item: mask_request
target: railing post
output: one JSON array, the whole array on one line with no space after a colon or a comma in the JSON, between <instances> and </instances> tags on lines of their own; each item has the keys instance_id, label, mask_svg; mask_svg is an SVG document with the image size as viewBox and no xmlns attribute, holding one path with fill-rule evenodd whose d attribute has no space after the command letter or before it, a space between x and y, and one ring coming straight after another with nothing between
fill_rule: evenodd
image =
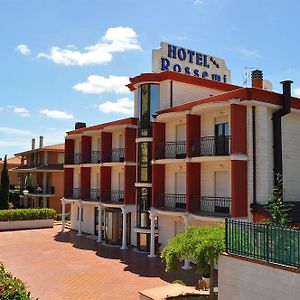
<instances>
[{"instance_id":1,"label":"railing post","mask_svg":"<svg viewBox=\"0 0 300 300\"><path fill-rule=\"evenodd\" d=\"M269 224L266 225L267 232L266 237L266 242L265 240L266 244L266 261L269 262Z\"/></svg>"}]
</instances>

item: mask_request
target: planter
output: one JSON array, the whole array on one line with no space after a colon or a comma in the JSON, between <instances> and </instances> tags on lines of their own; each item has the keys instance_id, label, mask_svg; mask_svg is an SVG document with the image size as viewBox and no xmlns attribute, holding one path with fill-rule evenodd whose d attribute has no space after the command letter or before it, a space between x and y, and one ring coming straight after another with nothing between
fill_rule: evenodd
<instances>
[{"instance_id":1,"label":"planter","mask_svg":"<svg viewBox=\"0 0 300 300\"><path fill-rule=\"evenodd\" d=\"M30 220L10 221L0 221L0 231L19 230L26 229L45 228L49 228L53 227L54 221L53 219L43 219L39 220Z\"/></svg>"},{"instance_id":2,"label":"planter","mask_svg":"<svg viewBox=\"0 0 300 300\"><path fill-rule=\"evenodd\" d=\"M205 281L207 288L208 290L210 286L210 277L203 277L201 278Z\"/></svg>"}]
</instances>

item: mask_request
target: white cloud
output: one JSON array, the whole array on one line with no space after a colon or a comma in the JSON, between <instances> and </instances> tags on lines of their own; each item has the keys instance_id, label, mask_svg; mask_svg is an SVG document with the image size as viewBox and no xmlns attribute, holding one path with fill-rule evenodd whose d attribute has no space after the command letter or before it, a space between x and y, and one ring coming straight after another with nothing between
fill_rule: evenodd
<instances>
[{"instance_id":1,"label":"white cloud","mask_svg":"<svg viewBox=\"0 0 300 300\"><path fill-rule=\"evenodd\" d=\"M201 5L203 2L203 0L194 0L194 1L193 5L196 6Z\"/></svg>"},{"instance_id":2,"label":"white cloud","mask_svg":"<svg viewBox=\"0 0 300 300\"><path fill-rule=\"evenodd\" d=\"M0 107L0 112L4 110L5 108L4 107Z\"/></svg>"},{"instance_id":3,"label":"white cloud","mask_svg":"<svg viewBox=\"0 0 300 300\"><path fill-rule=\"evenodd\" d=\"M30 137L35 135L31 132L32 131L16 128L4 127L0 127L0 132L7 135L14 135L21 136L25 136Z\"/></svg>"},{"instance_id":4,"label":"white cloud","mask_svg":"<svg viewBox=\"0 0 300 300\"><path fill-rule=\"evenodd\" d=\"M295 88L294 91L294 93L296 97L300 97L300 88Z\"/></svg>"},{"instance_id":5,"label":"white cloud","mask_svg":"<svg viewBox=\"0 0 300 300\"><path fill-rule=\"evenodd\" d=\"M29 117L30 115L29 111L25 108L21 107L15 107L14 106L13 111L18 114L22 117L25 118L25 117Z\"/></svg>"},{"instance_id":6,"label":"white cloud","mask_svg":"<svg viewBox=\"0 0 300 300\"><path fill-rule=\"evenodd\" d=\"M92 75L88 77L87 81L74 85L73 88L74 89L81 92L91 94L100 94L106 92L112 92L121 94L122 93L127 93L130 91L129 90L125 85L129 83L129 78L125 76L115 76L109 75L108 79L102 76Z\"/></svg>"},{"instance_id":7,"label":"white cloud","mask_svg":"<svg viewBox=\"0 0 300 300\"><path fill-rule=\"evenodd\" d=\"M133 100L132 100L128 98L121 98L117 100L116 101L116 102L107 101L103 103L98 105L98 110L105 113L121 113L129 115L131 115L133 114L134 104Z\"/></svg>"},{"instance_id":8,"label":"white cloud","mask_svg":"<svg viewBox=\"0 0 300 300\"><path fill-rule=\"evenodd\" d=\"M17 52L18 51L20 54L25 55L29 55L31 54L31 50L29 48L26 44L21 44L19 45L15 48Z\"/></svg>"},{"instance_id":9,"label":"white cloud","mask_svg":"<svg viewBox=\"0 0 300 300\"><path fill-rule=\"evenodd\" d=\"M262 57L260 53L259 54L258 50L252 50L241 47L237 48L232 48L227 50L235 52L245 57L249 57L260 58Z\"/></svg>"},{"instance_id":10,"label":"white cloud","mask_svg":"<svg viewBox=\"0 0 300 300\"><path fill-rule=\"evenodd\" d=\"M66 119L64 120L72 119L74 118L73 114L64 112L65 111L53 110L46 109L42 109L41 108L40 113L45 115L50 118L57 119Z\"/></svg>"},{"instance_id":11,"label":"white cloud","mask_svg":"<svg viewBox=\"0 0 300 300\"><path fill-rule=\"evenodd\" d=\"M56 64L71 65L78 65L80 66L94 64L102 64L110 62L112 59L112 54L116 52L123 52L129 50L142 50L138 42L136 32L132 28L128 27L115 27L113 28L109 28L101 39L100 42L90 46L85 47L83 51L76 50L74 45L70 46L69 44L65 49L55 46L51 48L49 54L45 53L39 53L38 58L42 57L51 60Z\"/></svg>"}]
</instances>

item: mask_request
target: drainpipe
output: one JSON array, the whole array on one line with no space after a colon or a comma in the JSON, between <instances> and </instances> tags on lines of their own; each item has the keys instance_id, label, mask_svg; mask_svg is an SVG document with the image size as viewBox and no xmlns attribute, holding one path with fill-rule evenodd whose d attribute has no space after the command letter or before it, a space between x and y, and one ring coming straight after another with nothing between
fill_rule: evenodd
<instances>
[{"instance_id":1,"label":"drainpipe","mask_svg":"<svg viewBox=\"0 0 300 300\"><path fill-rule=\"evenodd\" d=\"M294 82L290 80L285 80L281 82L283 89L283 103L282 108L277 111L273 113L272 117L273 127L273 144L274 174L274 185L278 185L276 174L283 174L282 151L282 135L281 118L291 112L291 84ZM282 190L283 188L281 185L280 189Z\"/></svg>"}]
</instances>

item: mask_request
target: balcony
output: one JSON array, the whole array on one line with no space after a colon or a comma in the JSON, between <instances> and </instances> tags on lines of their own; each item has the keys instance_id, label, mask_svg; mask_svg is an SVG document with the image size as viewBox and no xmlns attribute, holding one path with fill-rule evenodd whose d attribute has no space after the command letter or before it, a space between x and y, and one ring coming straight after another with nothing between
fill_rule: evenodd
<instances>
[{"instance_id":1,"label":"balcony","mask_svg":"<svg viewBox=\"0 0 300 300\"><path fill-rule=\"evenodd\" d=\"M82 190L81 193L81 199L84 201L99 202L100 200L100 189L89 189L85 190Z\"/></svg>"},{"instance_id":2,"label":"balcony","mask_svg":"<svg viewBox=\"0 0 300 300\"><path fill-rule=\"evenodd\" d=\"M101 159L101 155L100 151L92 151L91 154L91 163L100 163Z\"/></svg>"},{"instance_id":3,"label":"balcony","mask_svg":"<svg viewBox=\"0 0 300 300\"><path fill-rule=\"evenodd\" d=\"M81 189L79 188L72 188L74 189L70 188L72 189L68 189L65 191L65 195L64 197L68 199L81 199Z\"/></svg>"},{"instance_id":4,"label":"balcony","mask_svg":"<svg viewBox=\"0 0 300 300\"><path fill-rule=\"evenodd\" d=\"M28 186L27 185L26 190L28 190L28 194L35 195L54 195L55 193L55 188L52 186L45 186L38 185L34 186Z\"/></svg>"},{"instance_id":5,"label":"balcony","mask_svg":"<svg viewBox=\"0 0 300 300\"><path fill-rule=\"evenodd\" d=\"M163 210L173 211L177 211L181 212L186 210L186 194L179 194L161 193L157 193L156 196L156 207Z\"/></svg>"},{"instance_id":6,"label":"balcony","mask_svg":"<svg viewBox=\"0 0 300 300\"><path fill-rule=\"evenodd\" d=\"M229 155L230 152L229 149L230 136L209 136L205 137L201 137L193 140L192 142L191 153L192 157L205 156L222 156Z\"/></svg>"},{"instance_id":7,"label":"balcony","mask_svg":"<svg viewBox=\"0 0 300 300\"><path fill-rule=\"evenodd\" d=\"M103 192L103 194L101 198L101 202L109 204L123 204L124 202L124 191L120 191L111 190Z\"/></svg>"},{"instance_id":8,"label":"balcony","mask_svg":"<svg viewBox=\"0 0 300 300\"><path fill-rule=\"evenodd\" d=\"M125 148L116 148L103 152L102 158L103 162L124 162L125 152Z\"/></svg>"},{"instance_id":9,"label":"balcony","mask_svg":"<svg viewBox=\"0 0 300 300\"><path fill-rule=\"evenodd\" d=\"M155 159L181 159L186 158L186 142L184 141L178 141L176 142L169 142L162 144L160 144L156 145L155 154Z\"/></svg>"},{"instance_id":10,"label":"balcony","mask_svg":"<svg viewBox=\"0 0 300 300\"><path fill-rule=\"evenodd\" d=\"M66 165L81 164L82 159L81 154L82 153L67 153L69 154L65 154L65 163Z\"/></svg>"},{"instance_id":11,"label":"balcony","mask_svg":"<svg viewBox=\"0 0 300 300\"><path fill-rule=\"evenodd\" d=\"M223 217L230 217L231 215L231 204L232 202L231 197L214 197L200 196L196 196L191 200L195 203L200 201L200 209L193 212L194 213L198 215L204 216Z\"/></svg>"}]
</instances>

